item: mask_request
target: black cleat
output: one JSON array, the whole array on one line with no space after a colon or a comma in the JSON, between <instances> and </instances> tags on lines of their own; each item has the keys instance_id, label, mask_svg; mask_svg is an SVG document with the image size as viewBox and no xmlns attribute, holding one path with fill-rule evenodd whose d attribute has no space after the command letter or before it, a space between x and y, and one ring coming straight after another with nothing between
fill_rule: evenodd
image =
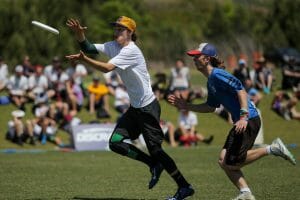
<instances>
[{"instance_id":1,"label":"black cleat","mask_svg":"<svg viewBox=\"0 0 300 200\"><path fill-rule=\"evenodd\" d=\"M151 180L150 180L148 188L151 189L156 185L159 180L161 174L164 168L163 167L160 163L159 163L154 166L155 167L150 168L151 176Z\"/></svg>"},{"instance_id":2,"label":"black cleat","mask_svg":"<svg viewBox=\"0 0 300 200\"><path fill-rule=\"evenodd\" d=\"M194 190L192 186L190 184L188 187L184 187L178 188L177 192L176 193L173 197L165 199L168 200L184 200L185 198L193 195L195 191Z\"/></svg>"},{"instance_id":3,"label":"black cleat","mask_svg":"<svg viewBox=\"0 0 300 200\"><path fill-rule=\"evenodd\" d=\"M203 140L204 143L209 144L213 141L214 137L212 134L209 138Z\"/></svg>"}]
</instances>

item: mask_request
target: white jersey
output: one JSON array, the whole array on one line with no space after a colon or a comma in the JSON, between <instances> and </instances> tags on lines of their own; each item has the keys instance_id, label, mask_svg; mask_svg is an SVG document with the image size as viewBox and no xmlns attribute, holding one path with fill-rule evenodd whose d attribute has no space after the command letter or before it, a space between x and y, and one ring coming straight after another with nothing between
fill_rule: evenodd
<instances>
[{"instance_id":1,"label":"white jersey","mask_svg":"<svg viewBox=\"0 0 300 200\"><path fill-rule=\"evenodd\" d=\"M28 83L29 89L33 89L39 87L37 88L42 88L44 92L47 88L48 90L48 81L45 75L36 76L35 74L29 77L29 79Z\"/></svg>"},{"instance_id":2,"label":"white jersey","mask_svg":"<svg viewBox=\"0 0 300 200\"><path fill-rule=\"evenodd\" d=\"M28 88L28 78L23 75L19 76L20 77L13 75L9 78L9 81L7 87L10 90L16 90L25 92Z\"/></svg>"},{"instance_id":3,"label":"white jersey","mask_svg":"<svg viewBox=\"0 0 300 200\"><path fill-rule=\"evenodd\" d=\"M181 113L180 113L178 121L179 125L184 127L186 129L190 129L193 127L191 126L196 126L198 124L198 120L196 114L193 112L189 111L188 115L184 115Z\"/></svg>"},{"instance_id":4,"label":"white jersey","mask_svg":"<svg viewBox=\"0 0 300 200\"><path fill-rule=\"evenodd\" d=\"M147 69L145 60L143 55L140 49L131 41L127 46L123 47L119 45L116 41L113 41L102 44L94 44L99 52L103 52L112 59L108 61L116 67L116 71L120 76L126 88L130 98L130 102L133 107L138 108L144 107L150 104L155 98L154 94L153 94L150 80L150 76Z\"/></svg>"},{"instance_id":5,"label":"white jersey","mask_svg":"<svg viewBox=\"0 0 300 200\"><path fill-rule=\"evenodd\" d=\"M76 84L79 85L82 83L82 77L86 75L87 75L87 70L85 66L81 64L77 64L75 67L75 68L71 66L72 67L67 68L66 72L69 76L70 78L73 77ZM74 75L74 74L76 74L75 78Z\"/></svg>"}]
</instances>

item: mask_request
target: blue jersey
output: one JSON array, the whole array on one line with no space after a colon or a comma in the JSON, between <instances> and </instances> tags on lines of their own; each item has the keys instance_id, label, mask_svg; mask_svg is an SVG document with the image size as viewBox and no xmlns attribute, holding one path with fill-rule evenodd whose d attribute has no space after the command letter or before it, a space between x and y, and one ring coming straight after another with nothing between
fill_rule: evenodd
<instances>
[{"instance_id":1,"label":"blue jersey","mask_svg":"<svg viewBox=\"0 0 300 200\"><path fill-rule=\"evenodd\" d=\"M206 102L209 106L217 108L221 104L231 113L233 122L239 121L240 117L240 108L241 110L240 103L238 97L237 92L244 89L242 83L235 77L226 71L218 68L214 68L211 74L209 75L207 84L208 94L207 102ZM259 115L254 105L250 101L248 97L248 108L249 114L248 118L251 119Z\"/></svg>"}]
</instances>

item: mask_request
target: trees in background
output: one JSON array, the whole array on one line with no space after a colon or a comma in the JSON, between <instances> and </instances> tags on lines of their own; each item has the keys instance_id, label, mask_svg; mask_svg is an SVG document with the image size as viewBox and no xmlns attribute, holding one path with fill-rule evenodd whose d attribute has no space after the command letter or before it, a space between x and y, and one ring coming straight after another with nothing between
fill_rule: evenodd
<instances>
[{"instance_id":1,"label":"trees in background","mask_svg":"<svg viewBox=\"0 0 300 200\"><path fill-rule=\"evenodd\" d=\"M3 0L0 3L0 37L0 53L8 63L14 65L21 62L23 55L31 55L33 63L48 64L53 56L58 55L62 56L71 53L78 52L78 46L71 32L65 25L66 20L71 17L80 19L83 24L88 27L86 34L90 41L99 42L110 40L112 36L112 30L108 22L115 21L119 15L126 15L135 19L138 25L137 29L138 43L146 54L147 60L169 62L184 55L186 49L193 48L202 41L214 42L222 54L236 54L243 53L248 54L252 51L260 50L265 51L278 47L288 46L300 49L300 44L298 37L300 30L300 1L280 0L262 1L258 0L248 1L226 0L222 1L216 0L212 1L204 0L169 0L165 1L153 0L130 0L126 1L118 0L111 1L106 0ZM41 30L31 25L32 20L40 21L55 27L61 31L59 36Z\"/></svg>"}]
</instances>

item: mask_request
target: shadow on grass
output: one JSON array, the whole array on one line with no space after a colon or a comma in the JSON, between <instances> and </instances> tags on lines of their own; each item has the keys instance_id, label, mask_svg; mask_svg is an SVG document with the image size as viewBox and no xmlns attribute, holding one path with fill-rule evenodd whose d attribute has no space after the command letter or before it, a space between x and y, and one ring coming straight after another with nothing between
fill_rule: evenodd
<instances>
[{"instance_id":1,"label":"shadow on grass","mask_svg":"<svg viewBox=\"0 0 300 200\"><path fill-rule=\"evenodd\" d=\"M158 200L156 199L143 199L145 198L139 199L135 199L129 198L131 199L125 198L113 198L105 197L107 198L103 197L105 198L90 197L74 197L70 200Z\"/></svg>"}]
</instances>

